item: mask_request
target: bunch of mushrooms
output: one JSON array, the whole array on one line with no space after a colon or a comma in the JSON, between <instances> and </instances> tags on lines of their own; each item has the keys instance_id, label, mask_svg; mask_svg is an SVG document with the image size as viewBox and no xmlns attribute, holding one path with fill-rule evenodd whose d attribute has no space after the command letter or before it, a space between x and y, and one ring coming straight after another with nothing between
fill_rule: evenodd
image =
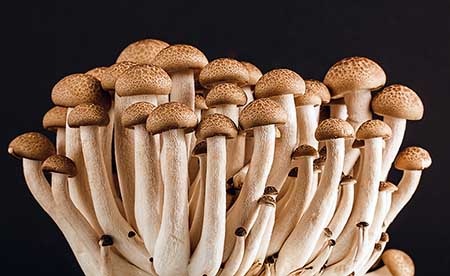
<instances>
[{"instance_id":1,"label":"bunch of mushrooms","mask_svg":"<svg viewBox=\"0 0 450 276\"><path fill-rule=\"evenodd\" d=\"M264 74L253 64L228 58L220 58L209 62L201 50L189 45L171 45L155 39L146 39L131 44L121 52L115 64L66 76L54 86L50 96L55 106L43 116L43 128L56 132L55 145L43 134L31 132L16 137L9 145L8 153L22 160L25 180L35 199L60 228L85 274L108 276L181 275L204 276L223 275L357 275L414 275L414 264L406 253L393 249L383 252L389 239L388 228L413 195L419 183L422 171L431 165L430 154L421 147L402 147L407 121L420 120L423 115L423 105L417 94L406 86L397 84L386 86L386 75L378 64L365 57L344 58L330 68L323 81L305 79L290 69L274 69ZM392 166L404 173L397 186L387 179Z\"/></svg>"}]
</instances>

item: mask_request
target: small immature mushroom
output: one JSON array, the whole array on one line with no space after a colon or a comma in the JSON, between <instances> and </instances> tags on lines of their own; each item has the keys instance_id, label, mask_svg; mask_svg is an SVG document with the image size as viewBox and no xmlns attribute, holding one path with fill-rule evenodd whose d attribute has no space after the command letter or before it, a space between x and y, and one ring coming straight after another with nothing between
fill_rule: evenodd
<instances>
[{"instance_id":1,"label":"small immature mushroom","mask_svg":"<svg viewBox=\"0 0 450 276\"><path fill-rule=\"evenodd\" d=\"M132 43L122 50L117 59L116 63L127 61L130 62L134 62L140 64L151 64L156 55L163 49L169 46L169 44L163 41L155 39L144 39Z\"/></svg>"},{"instance_id":2,"label":"small immature mushroom","mask_svg":"<svg viewBox=\"0 0 450 276\"><path fill-rule=\"evenodd\" d=\"M415 276L415 268L414 263L410 256L408 256L405 252L395 249L389 249L384 252L382 256L382 261L383 259L384 266L372 272L365 274L368 276Z\"/></svg>"},{"instance_id":3,"label":"small immature mushroom","mask_svg":"<svg viewBox=\"0 0 450 276\"><path fill-rule=\"evenodd\" d=\"M65 140L67 109L66 107L56 106L52 108L44 115L42 123L43 127L51 131L56 131L56 149L58 154L65 155Z\"/></svg>"},{"instance_id":4,"label":"small immature mushroom","mask_svg":"<svg viewBox=\"0 0 450 276\"><path fill-rule=\"evenodd\" d=\"M238 227L235 232L235 236L236 236L235 242L232 253L224 265L223 269L220 273L221 276L234 276L238 270L241 263L244 255L245 245L245 239L247 235L247 230L243 227Z\"/></svg>"}]
</instances>

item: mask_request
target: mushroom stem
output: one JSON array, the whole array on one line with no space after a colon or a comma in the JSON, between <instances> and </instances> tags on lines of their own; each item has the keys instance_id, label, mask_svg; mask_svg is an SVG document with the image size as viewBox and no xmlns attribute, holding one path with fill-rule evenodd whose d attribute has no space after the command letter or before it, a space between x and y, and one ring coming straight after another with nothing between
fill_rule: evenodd
<instances>
[{"instance_id":1,"label":"mushroom stem","mask_svg":"<svg viewBox=\"0 0 450 276\"><path fill-rule=\"evenodd\" d=\"M330 255L335 244L335 240L330 239L326 241L326 242L322 247L319 254L309 263L304 267L300 269L297 270L301 276L312 276L320 274L320 272L324 267L328 259L329 255Z\"/></svg>"},{"instance_id":2,"label":"mushroom stem","mask_svg":"<svg viewBox=\"0 0 450 276\"><path fill-rule=\"evenodd\" d=\"M385 146L383 152L383 160L381 174L381 180L386 180L390 169L393 163L402 143L406 128L406 119L397 118L384 115L383 121L391 128L392 132L392 136L386 140Z\"/></svg>"},{"instance_id":3,"label":"mushroom stem","mask_svg":"<svg viewBox=\"0 0 450 276\"><path fill-rule=\"evenodd\" d=\"M317 149L318 145L318 141L315 139L314 134L318 124L316 108L312 105L303 105L296 107L296 113L298 133L298 145L304 145L302 144L310 145Z\"/></svg>"},{"instance_id":4,"label":"mushroom stem","mask_svg":"<svg viewBox=\"0 0 450 276\"><path fill-rule=\"evenodd\" d=\"M346 120L348 116L347 111L347 106L343 104L331 104L329 105L330 111L330 118L336 118L344 120Z\"/></svg>"},{"instance_id":5,"label":"mushroom stem","mask_svg":"<svg viewBox=\"0 0 450 276\"><path fill-rule=\"evenodd\" d=\"M99 242L100 246L100 257L101 261L100 268L100 275L103 276L113 276L114 274L112 263L112 257L111 259L112 252L111 245L104 245L102 240Z\"/></svg>"},{"instance_id":6,"label":"mushroom stem","mask_svg":"<svg viewBox=\"0 0 450 276\"><path fill-rule=\"evenodd\" d=\"M235 232L236 237L235 242L232 253L226 262L223 269L220 274L220 276L234 276L238 270L244 255L245 245L245 238L247 234L245 228L241 227L239 227Z\"/></svg>"},{"instance_id":7,"label":"mushroom stem","mask_svg":"<svg viewBox=\"0 0 450 276\"><path fill-rule=\"evenodd\" d=\"M64 155L65 155L66 143L66 129L64 128L57 128L56 135L56 146L57 154Z\"/></svg>"},{"instance_id":8,"label":"mushroom stem","mask_svg":"<svg viewBox=\"0 0 450 276\"><path fill-rule=\"evenodd\" d=\"M355 274L358 276L361 275L365 275L370 268L379 260L384 250L389 238L387 234L388 233L383 232L380 239L378 243L376 243L372 252L369 258L361 268L357 270Z\"/></svg>"},{"instance_id":9,"label":"mushroom stem","mask_svg":"<svg viewBox=\"0 0 450 276\"><path fill-rule=\"evenodd\" d=\"M202 231L203 223L204 212L205 196L205 183L206 175L207 161L204 154L199 155L199 171L196 178L197 182L196 186L197 190L196 192L197 196L193 198L192 203L191 201L193 211L192 212L192 221L190 229L190 234L191 250L193 251L197 246L199 242Z\"/></svg>"}]
</instances>

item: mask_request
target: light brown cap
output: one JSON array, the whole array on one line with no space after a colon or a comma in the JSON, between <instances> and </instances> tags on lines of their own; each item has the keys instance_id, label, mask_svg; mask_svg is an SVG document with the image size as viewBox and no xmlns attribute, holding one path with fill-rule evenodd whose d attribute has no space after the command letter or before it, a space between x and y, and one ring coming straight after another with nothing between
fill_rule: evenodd
<instances>
[{"instance_id":1,"label":"light brown cap","mask_svg":"<svg viewBox=\"0 0 450 276\"><path fill-rule=\"evenodd\" d=\"M352 177L353 176L348 175L344 176L341 180L340 183L341 186L349 185L353 185L357 183L357 180Z\"/></svg>"},{"instance_id":2,"label":"light brown cap","mask_svg":"<svg viewBox=\"0 0 450 276\"><path fill-rule=\"evenodd\" d=\"M192 154L195 156L208 153L207 152L207 144L205 140L204 140L197 143L192 151Z\"/></svg>"},{"instance_id":3,"label":"light brown cap","mask_svg":"<svg viewBox=\"0 0 450 276\"><path fill-rule=\"evenodd\" d=\"M283 95L290 94L305 94L305 83L301 76L295 72L291 70L287 69L275 69L268 72L261 77L258 81L255 86L255 98L264 98Z\"/></svg>"},{"instance_id":4,"label":"light brown cap","mask_svg":"<svg viewBox=\"0 0 450 276\"><path fill-rule=\"evenodd\" d=\"M385 192L383 191L390 192L394 192L398 190L397 186L391 182L387 181L380 181L379 190L381 192Z\"/></svg>"},{"instance_id":5,"label":"light brown cap","mask_svg":"<svg viewBox=\"0 0 450 276\"><path fill-rule=\"evenodd\" d=\"M372 91L381 88L386 82L386 76L384 71L376 62L364 57L349 57L335 63L328 71L324 79L324 84L330 88L332 98L339 98L344 96L347 92L362 90L368 90Z\"/></svg>"},{"instance_id":6,"label":"light brown cap","mask_svg":"<svg viewBox=\"0 0 450 276\"><path fill-rule=\"evenodd\" d=\"M155 56L163 49L169 46L169 44L163 41L154 39L145 39L134 42L123 49L116 61L117 63L125 61L129 61L141 64L151 64Z\"/></svg>"},{"instance_id":7,"label":"light brown cap","mask_svg":"<svg viewBox=\"0 0 450 276\"><path fill-rule=\"evenodd\" d=\"M322 102L321 98L317 95L313 94L308 94L304 93L306 94L301 94L295 95L294 99L295 101L295 105L296 107L299 106L311 105L316 106L321 104Z\"/></svg>"},{"instance_id":8,"label":"light brown cap","mask_svg":"<svg viewBox=\"0 0 450 276\"><path fill-rule=\"evenodd\" d=\"M41 168L44 172L58 173L66 175L69 177L73 177L77 175L77 169L75 163L69 158L65 156L61 155L53 155L51 156L50 156L42 163Z\"/></svg>"},{"instance_id":9,"label":"light brown cap","mask_svg":"<svg viewBox=\"0 0 450 276\"><path fill-rule=\"evenodd\" d=\"M403 170L423 170L431 166L432 161L431 157L428 152L424 149L419 147L407 147L400 152L397 156L394 164L396 169Z\"/></svg>"},{"instance_id":10,"label":"light brown cap","mask_svg":"<svg viewBox=\"0 0 450 276\"><path fill-rule=\"evenodd\" d=\"M79 73L66 76L61 80L53 87L51 97L54 104L59 106L72 107L84 103L90 103L101 104L103 100L103 95L100 83L97 79L89 75Z\"/></svg>"},{"instance_id":11,"label":"light brown cap","mask_svg":"<svg viewBox=\"0 0 450 276\"><path fill-rule=\"evenodd\" d=\"M194 112L186 105L182 103L174 102L171 102L160 105L153 110L147 120L146 125L147 131L153 134L158 134L162 132L174 129L183 129L187 132L193 131L197 124L197 118Z\"/></svg>"},{"instance_id":12,"label":"light brown cap","mask_svg":"<svg viewBox=\"0 0 450 276\"><path fill-rule=\"evenodd\" d=\"M393 276L415 276L415 268L414 263L410 256L408 256L405 252L395 249L390 249L385 251L382 256L383 263L387 266L388 270L392 273Z\"/></svg>"},{"instance_id":13,"label":"light brown cap","mask_svg":"<svg viewBox=\"0 0 450 276\"><path fill-rule=\"evenodd\" d=\"M100 66L102 67L97 67L90 70L86 72L86 74L91 76L95 78L101 82L103 77L103 75L106 71L108 67L104 66Z\"/></svg>"},{"instance_id":14,"label":"light brown cap","mask_svg":"<svg viewBox=\"0 0 450 276\"><path fill-rule=\"evenodd\" d=\"M29 132L18 136L11 141L8 147L8 153L19 159L24 158L33 160L44 161L48 157L55 154L56 152L55 148L51 141L47 137L42 134L35 132Z\"/></svg>"},{"instance_id":15,"label":"light brown cap","mask_svg":"<svg viewBox=\"0 0 450 276\"><path fill-rule=\"evenodd\" d=\"M330 102L330 93L327 86L320 81L311 79L309 80L305 80L305 95L314 94L312 95L317 95L321 98L321 102L325 104Z\"/></svg>"},{"instance_id":16,"label":"light brown cap","mask_svg":"<svg viewBox=\"0 0 450 276\"><path fill-rule=\"evenodd\" d=\"M287 119L287 114L280 104L268 98L263 98L250 102L241 112L239 118L239 123L242 129L247 130L255 127L268 125L273 124L282 124L286 123Z\"/></svg>"},{"instance_id":17,"label":"light brown cap","mask_svg":"<svg viewBox=\"0 0 450 276\"><path fill-rule=\"evenodd\" d=\"M381 137L381 138L386 139L390 138L392 134L392 131L390 127L384 122L380 120L375 119L373 120L369 120L365 122L360 126L356 132L356 139L360 140L364 140L369 139Z\"/></svg>"},{"instance_id":18,"label":"light brown cap","mask_svg":"<svg viewBox=\"0 0 450 276\"><path fill-rule=\"evenodd\" d=\"M91 104L82 104L77 106L69 113L68 118L68 126L76 128L82 126L106 126L109 122L109 118L108 114L103 107L99 105Z\"/></svg>"},{"instance_id":19,"label":"light brown cap","mask_svg":"<svg viewBox=\"0 0 450 276\"><path fill-rule=\"evenodd\" d=\"M262 74L262 73L258 67L257 67L253 64L249 62L243 61L240 62L246 67L246 68L249 74L249 79L247 85L253 86L256 85L257 81L261 78Z\"/></svg>"},{"instance_id":20,"label":"light brown cap","mask_svg":"<svg viewBox=\"0 0 450 276\"><path fill-rule=\"evenodd\" d=\"M236 60L228 58L220 58L212 61L204 67L199 76L199 80L202 86L206 88L213 88L215 85L223 83L233 83L239 86L243 86L248 84L249 78L249 73L246 67L240 62Z\"/></svg>"},{"instance_id":21,"label":"light brown cap","mask_svg":"<svg viewBox=\"0 0 450 276\"><path fill-rule=\"evenodd\" d=\"M133 66L137 65L137 63L128 61L124 61L124 62L115 63L106 69L102 76L101 85L104 90L109 91L114 91L115 89L116 80L118 79L120 75Z\"/></svg>"},{"instance_id":22,"label":"light brown cap","mask_svg":"<svg viewBox=\"0 0 450 276\"><path fill-rule=\"evenodd\" d=\"M196 94L195 97L195 109L201 110L205 110L208 109L205 98L200 94Z\"/></svg>"},{"instance_id":23,"label":"light brown cap","mask_svg":"<svg viewBox=\"0 0 450 276\"><path fill-rule=\"evenodd\" d=\"M217 136L224 136L227 138L231 138L236 137L237 133L237 129L235 125L231 119L223 114L216 113L207 116L200 121L196 130L196 136L199 140L203 140L210 137Z\"/></svg>"},{"instance_id":24,"label":"light brown cap","mask_svg":"<svg viewBox=\"0 0 450 276\"><path fill-rule=\"evenodd\" d=\"M66 124L67 109L66 107L54 106L44 115L42 123L43 127L46 129L54 131L58 128L65 128Z\"/></svg>"},{"instance_id":25,"label":"light brown cap","mask_svg":"<svg viewBox=\"0 0 450 276\"><path fill-rule=\"evenodd\" d=\"M136 125L142 124L146 124L147 119L151 111L156 107L152 104L147 102L137 102L127 107L122 114L121 118L122 126L126 128L132 128Z\"/></svg>"},{"instance_id":26,"label":"light brown cap","mask_svg":"<svg viewBox=\"0 0 450 276\"><path fill-rule=\"evenodd\" d=\"M378 115L383 116L388 116L392 117L405 119L410 120L419 120L423 117L424 109L423 103L419 97L414 91L407 87L399 84L395 84L384 88L381 92L374 96L372 100L372 108L374 112Z\"/></svg>"},{"instance_id":27,"label":"light brown cap","mask_svg":"<svg viewBox=\"0 0 450 276\"><path fill-rule=\"evenodd\" d=\"M292 159L298 159L302 157L311 157L318 158L319 156L318 152L313 146L305 144L301 144L303 145L298 146L293 152L291 156Z\"/></svg>"},{"instance_id":28,"label":"light brown cap","mask_svg":"<svg viewBox=\"0 0 450 276\"><path fill-rule=\"evenodd\" d=\"M241 106L245 105L247 101L246 95L242 88L235 84L231 83L222 83L217 85L209 91L206 97L206 105L209 107L215 107L221 105L225 105L227 104Z\"/></svg>"},{"instance_id":29,"label":"light brown cap","mask_svg":"<svg viewBox=\"0 0 450 276\"><path fill-rule=\"evenodd\" d=\"M320 124L317 128L315 133L315 137L318 141L322 141L341 138L354 138L354 131L352 126L347 122L343 120L336 118L331 118L323 121Z\"/></svg>"},{"instance_id":30,"label":"light brown cap","mask_svg":"<svg viewBox=\"0 0 450 276\"><path fill-rule=\"evenodd\" d=\"M116 93L120 96L149 95L167 95L171 93L172 81L169 75L162 69L156 66L145 64L139 64L131 67L121 74L116 80L115 89Z\"/></svg>"},{"instance_id":31,"label":"light brown cap","mask_svg":"<svg viewBox=\"0 0 450 276\"><path fill-rule=\"evenodd\" d=\"M202 69L208 62L206 56L198 49L192 46L188 45L179 44L177 45L172 45L162 50L157 54L152 63L157 66L162 68L169 73L173 73L188 70L195 70Z\"/></svg>"}]
</instances>

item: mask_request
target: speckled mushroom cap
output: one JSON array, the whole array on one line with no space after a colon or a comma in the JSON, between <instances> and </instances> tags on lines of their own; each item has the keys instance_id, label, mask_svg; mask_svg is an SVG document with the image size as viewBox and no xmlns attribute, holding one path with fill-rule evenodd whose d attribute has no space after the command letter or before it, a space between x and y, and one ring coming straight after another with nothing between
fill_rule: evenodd
<instances>
[{"instance_id":1,"label":"speckled mushroom cap","mask_svg":"<svg viewBox=\"0 0 450 276\"><path fill-rule=\"evenodd\" d=\"M68 126L76 128L82 126L106 126L109 122L109 118L108 114L102 106L93 104L82 104L77 106L69 113L68 118Z\"/></svg>"},{"instance_id":2,"label":"speckled mushroom cap","mask_svg":"<svg viewBox=\"0 0 450 276\"><path fill-rule=\"evenodd\" d=\"M250 102L241 112L239 118L239 123L242 129L247 130L255 127L268 125L273 124L282 124L286 123L287 119L287 115L286 111L282 108L280 104L268 98L263 98Z\"/></svg>"},{"instance_id":3,"label":"speckled mushroom cap","mask_svg":"<svg viewBox=\"0 0 450 276\"><path fill-rule=\"evenodd\" d=\"M327 86L321 82L317 80L313 80L312 79L308 80L305 80L305 95L314 94L312 95L317 95L321 98L321 102L325 104L330 102L330 100L331 96Z\"/></svg>"},{"instance_id":4,"label":"speckled mushroom cap","mask_svg":"<svg viewBox=\"0 0 450 276\"><path fill-rule=\"evenodd\" d=\"M318 152L313 146L305 144L301 144L303 145L298 146L293 152L291 156L292 159L298 159L301 157L311 157L318 158L319 156Z\"/></svg>"},{"instance_id":5,"label":"speckled mushroom cap","mask_svg":"<svg viewBox=\"0 0 450 276\"><path fill-rule=\"evenodd\" d=\"M189 107L182 103L174 102L171 102L160 105L153 110L150 115L147 119L146 125L147 131L153 134L158 134L169 130L178 129L183 129L187 132L193 131L197 124L197 118L195 114Z\"/></svg>"},{"instance_id":6,"label":"speckled mushroom cap","mask_svg":"<svg viewBox=\"0 0 450 276\"><path fill-rule=\"evenodd\" d=\"M206 154L207 152L207 144L205 140L204 140L197 143L192 151L192 153L195 157L196 156L203 154Z\"/></svg>"},{"instance_id":7,"label":"speckled mushroom cap","mask_svg":"<svg viewBox=\"0 0 450 276\"><path fill-rule=\"evenodd\" d=\"M387 181L381 181L379 187L379 191L382 192L394 192L398 190L397 186L391 182Z\"/></svg>"},{"instance_id":8,"label":"speckled mushroom cap","mask_svg":"<svg viewBox=\"0 0 450 276\"><path fill-rule=\"evenodd\" d=\"M422 101L419 97L414 91L407 87L399 84L395 84L384 88L381 92L374 96L372 100L372 108L374 112L378 115L383 116L388 116L392 117L405 119L410 120L419 120L423 117L424 109Z\"/></svg>"},{"instance_id":9,"label":"speckled mushroom cap","mask_svg":"<svg viewBox=\"0 0 450 276\"><path fill-rule=\"evenodd\" d=\"M43 127L46 129L54 131L58 128L65 128L66 125L67 109L66 107L54 106L56 107L52 107L49 111L47 111L43 118L42 123Z\"/></svg>"},{"instance_id":10,"label":"speckled mushroom cap","mask_svg":"<svg viewBox=\"0 0 450 276\"><path fill-rule=\"evenodd\" d=\"M315 133L315 137L318 141L322 141L341 138L354 138L354 131L352 126L347 122L343 120L336 118L331 118L323 121L320 124L317 128Z\"/></svg>"},{"instance_id":11,"label":"speckled mushroom cap","mask_svg":"<svg viewBox=\"0 0 450 276\"><path fill-rule=\"evenodd\" d=\"M200 83L203 87L208 88L212 88L216 85L223 83L233 83L239 86L243 86L248 84L249 80L249 72L245 66L240 62L236 60L228 58L220 58L212 61L204 67L200 73L199 78Z\"/></svg>"},{"instance_id":12,"label":"speckled mushroom cap","mask_svg":"<svg viewBox=\"0 0 450 276\"><path fill-rule=\"evenodd\" d=\"M404 252L396 249L390 249L383 252L382 257L383 263L387 266L388 270L392 273L393 276L415 276L415 268L413 260Z\"/></svg>"},{"instance_id":13,"label":"speckled mushroom cap","mask_svg":"<svg viewBox=\"0 0 450 276\"><path fill-rule=\"evenodd\" d=\"M228 117L222 114L217 113L206 116L204 119L202 119L198 125L195 133L197 138L200 140L203 140L215 136L224 136L227 138L232 138L236 137L237 133L237 128L232 120Z\"/></svg>"},{"instance_id":14,"label":"speckled mushroom cap","mask_svg":"<svg viewBox=\"0 0 450 276\"><path fill-rule=\"evenodd\" d=\"M257 81L261 78L262 74L262 73L258 67L257 67L253 64L249 62L243 61L240 62L246 67L246 68L249 74L249 78L247 86L248 85L252 86L256 85Z\"/></svg>"},{"instance_id":15,"label":"speckled mushroom cap","mask_svg":"<svg viewBox=\"0 0 450 276\"><path fill-rule=\"evenodd\" d=\"M397 156L394 164L396 169L403 170L423 170L431 166L432 161L430 156L428 152L424 149L419 147L413 147L408 147L402 150Z\"/></svg>"},{"instance_id":16,"label":"speckled mushroom cap","mask_svg":"<svg viewBox=\"0 0 450 276\"><path fill-rule=\"evenodd\" d=\"M149 94L150 95L167 95L171 93L172 82L170 76L161 68L156 66L145 64L141 64L130 67L117 78L115 85L115 92L120 96L129 96Z\"/></svg>"},{"instance_id":17,"label":"speckled mushroom cap","mask_svg":"<svg viewBox=\"0 0 450 276\"><path fill-rule=\"evenodd\" d=\"M40 133L34 132L29 132L18 136L11 141L8 147L8 153L19 159L24 158L33 160L44 161L48 157L56 153L56 149L52 143L47 137Z\"/></svg>"},{"instance_id":18,"label":"speckled mushroom cap","mask_svg":"<svg viewBox=\"0 0 450 276\"><path fill-rule=\"evenodd\" d=\"M311 105L316 106L321 104L322 102L321 97L320 99L319 95L312 94L310 93L308 94L304 93L306 94L301 94L295 95L294 99L295 101L295 105L296 107L300 106Z\"/></svg>"},{"instance_id":19,"label":"speckled mushroom cap","mask_svg":"<svg viewBox=\"0 0 450 276\"><path fill-rule=\"evenodd\" d=\"M392 134L391 128L384 122L380 120L375 119L373 120L369 120L365 122L360 126L356 132L356 138L359 140L363 140L381 137L381 138L386 139L390 138Z\"/></svg>"},{"instance_id":20,"label":"speckled mushroom cap","mask_svg":"<svg viewBox=\"0 0 450 276\"><path fill-rule=\"evenodd\" d=\"M195 109L201 110L205 110L208 109L205 98L200 94L196 94L195 97Z\"/></svg>"},{"instance_id":21,"label":"speckled mushroom cap","mask_svg":"<svg viewBox=\"0 0 450 276\"><path fill-rule=\"evenodd\" d=\"M301 76L295 72L291 70L287 69L275 69L268 72L261 77L258 81L255 86L255 98L264 98L283 95L290 94L305 94L305 83Z\"/></svg>"},{"instance_id":22,"label":"speckled mushroom cap","mask_svg":"<svg viewBox=\"0 0 450 276\"><path fill-rule=\"evenodd\" d=\"M151 112L155 107L153 104L146 102L138 102L131 105L125 109L121 117L122 126L126 128L132 128L136 125L142 124L146 124L147 119Z\"/></svg>"},{"instance_id":23,"label":"speckled mushroom cap","mask_svg":"<svg viewBox=\"0 0 450 276\"><path fill-rule=\"evenodd\" d=\"M107 91L114 91L116 82L120 75L133 66L137 65L137 63L128 61L124 61L124 62L115 63L106 69L102 77L101 84L102 88Z\"/></svg>"},{"instance_id":24,"label":"speckled mushroom cap","mask_svg":"<svg viewBox=\"0 0 450 276\"><path fill-rule=\"evenodd\" d=\"M42 163L41 168L44 172L58 173L66 175L69 177L73 177L77 175L77 171L75 163L69 158L65 156L61 155L53 155L51 156L50 156Z\"/></svg>"},{"instance_id":25,"label":"speckled mushroom cap","mask_svg":"<svg viewBox=\"0 0 450 276\"><path fill-rule=\"evenodd\" d=\"M247 101L246 95L242 88L235 84L231 83L224 83L214 86L209 92L206 97L206 105L209 107L215 107L221 105L225 105L227 104L241 106L245 105Z\"/></svg>"},{"instance_id":26,"label":"speckled mushroom cap","mask_svg":"<svg viewBox=\"0 0 450 276\"><path fill-rule=\"evenodd\" d=\"M129 61L141 64L151 64L156 55L163 49L169 46L169 44L163 41L155 39L144 39L132 43L122 50L117 59L117 63L125 61Z\"/></svg>"},{"instance_id":27,"label":"speckled mushroom cap","mask_svg":"<svg viewBox=\"0 0 450 276\"><path fill-rule=\"evenodd\" d=\"M85 103L90 103L101 104L103 101L103 94L100 83L97 79L89 75L85 74L78 73L76 74L68 75L61 80L53 87L51 95L51 99L55 105L67 107L73 107L80 104Z\"/></svg>"},{"instance_id":28,"label":"speckled mushroom cap","mask_svg":"<svg viewBox=\"0 0 450 276\"><path fill-rule=\"evenodd\" d=\"M328 71L324 79L324 84L330 88L331 96L333 98L338 98L343 97L347 92L362 90L368 90L372 91L381 88L386 82L386 75L382 68L375 62L365 57L349 57L341 60L334 64Z\"/></svg>"},{"instance_id":29,"label":"speckled mushroom cap","mask_svg":"<svg viewBox=\"0 0 450 276\"><path fill-rule=\"evenodd\" d=\"M104 73L105 73L108 68L109 67L103 66L99 67L96 67L86 72L85 74L89 75L95 78L101 82L103 78Z\"/></svg>"},{"instance_id":30,"label":"speckled mushroom cap","mask_svg":"<svg viewBox=\"0 0 450 276\"><path fill-rule=\"evenodd\" d=\"M188 45L180 44L172 45L160 51L155 57L152 63L157 66L163 68L166 72L170 73L174 73L187 70L198 70L203 68L208 62L206 56L198 49L192 46Z\"/></svg>"}]
</instances>

